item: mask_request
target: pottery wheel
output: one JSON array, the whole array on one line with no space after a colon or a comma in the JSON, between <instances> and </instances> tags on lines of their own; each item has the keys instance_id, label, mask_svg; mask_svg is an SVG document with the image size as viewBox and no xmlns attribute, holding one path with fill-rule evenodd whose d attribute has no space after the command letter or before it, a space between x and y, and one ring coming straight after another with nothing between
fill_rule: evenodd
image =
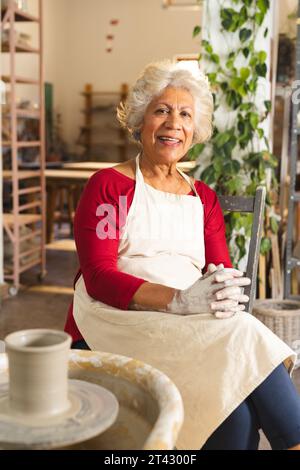
<instances>
[{"instance_id":1,"label":"pottery wheel","mask_svg":"<svg viewBox=\"0 0 300 470\"><path fill-rule=\"evenodd\" d=\"M116 418L118 413L118 401L112 393L101 386L91 383L78 380L69 380L69 394L70 408L66 411L58 415L44 418L32 418L21 414L17 414L10 409L8 396L9 388L9 383L0 384L0 449L45 449L56 448L80 442L86 440L99 434L112 425Z\"/></svg>"}]
</instances>

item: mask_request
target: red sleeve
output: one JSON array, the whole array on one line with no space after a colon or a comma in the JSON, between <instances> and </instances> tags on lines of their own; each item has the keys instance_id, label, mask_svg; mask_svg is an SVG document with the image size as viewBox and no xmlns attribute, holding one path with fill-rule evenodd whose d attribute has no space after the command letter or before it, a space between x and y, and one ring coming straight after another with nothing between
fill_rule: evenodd
<instances>
[{"instance_id":1,"label":"red sleeve","mask_svg":"<svg viewBox=\"0 0 300 470\"><path fill-rule=\"evenodd\" d=\"M205 253L206 264L205 269L206 271L208 264L213 263L217 265L223 263L225 267L232 267L232 266L226 242L225 229L225 224L222 210L219 203L218 198L216 193L204 183L196 180L195 186L204 207L204 231Z\"/></svg>"},{"instance_id":2,"label":"red sleeve","mask_svg":"<svg viewBox=\"0 0 300 470\"><path fill-rule=\"evenodd\" d=\"M126 213L122 215L124 221L133 198L135 182L111 169L107 169L95 173L87 183L77 208L74 223L74 236L80 264L80 269L83 276L88 294L95 299L120 309L127 309L130 302L137 289L146 281L118 270L117 265L120 226L119 221L119 196L127 196L127 202ZM109 212L105 209L100 216L96 214L101 204L109 204ZM110 237L99 238L99 232L110 232Z\"/></svg>"}]
</instances>

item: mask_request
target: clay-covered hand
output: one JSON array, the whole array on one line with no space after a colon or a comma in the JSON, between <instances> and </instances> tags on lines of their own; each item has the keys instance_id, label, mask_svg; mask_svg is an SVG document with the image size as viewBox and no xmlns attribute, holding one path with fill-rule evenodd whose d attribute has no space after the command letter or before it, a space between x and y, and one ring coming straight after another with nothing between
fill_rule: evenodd
<instances>
[{"instance_id":1,"label":"clay-covered hand","mask_svg":"<svg viewBox=\"0 0 300 470\"><path fill-rule=\"evenodd\" d=\"M224 284L224 287L215 294L216 299L218 302L222 300L235 300L239 303L245 303L249 301L249 297L243 294L243 287L250 284L251 280L248 278L243 276L243 272L232 268L224 268L222 273L231 273L234 278L223 280L222 275L218 277L219 282ZM215 315L218 318L228 318L236 313L237 310L226 309L226 302L224 302L224 308L216 310ZM239 305L239 310L244 310L245 306ZM217 301L214 307L218 305Z\"/></svg>"},{"instance_id":2,"label":"clay-covered hand","mask_svg":"<svg viewBox=\"0 0 300 470\"><path fill-rule=\"evenodd\" d=\"M243 294L243 289L241 286L249 285L252 281L250 279L243 276L243 272L237 269L231 268L224 268L223 264L216 265L212 263L210 263L207 268L207 270L203 277L204 278L216 271L222 271L225 273L230 273L233 277L233 281L228 280L224 280L222 276L217 277L217 282L224 282L225 286L222 290L218 291L215 296L217 300L223 300L227 299L232 300L236 300L240 303L245 303L249 301L249 297ZM215 312L218 317L220 313L220 318L228 317L236 312ZM238 310L244 310L243 306ZM235 281L234 278L239 278Z\"/></svg>"},{"instance_id":3,"label":"clay-covered hand","mask_svg":"<svg viewBox=\"0 0 300 470\"><path fill-rule=\"evenodd\" d=\"M173 298L167 307L167 312L176 314L185 315L206 313L225 312L231 311L234 312L243 310L245 306L239 305L238 300L225 298L221 300L216 300L216 293L225 288L225 282L234 281L235 279L232 272L226 272L223 267L218 269L218 266L217 269L213 271L214 268L209 268L214 272L207 273L199 279L190 287L184 290L176 290ZM247 285L243 283L239 285Z\"/></svg>"}]
</instances>

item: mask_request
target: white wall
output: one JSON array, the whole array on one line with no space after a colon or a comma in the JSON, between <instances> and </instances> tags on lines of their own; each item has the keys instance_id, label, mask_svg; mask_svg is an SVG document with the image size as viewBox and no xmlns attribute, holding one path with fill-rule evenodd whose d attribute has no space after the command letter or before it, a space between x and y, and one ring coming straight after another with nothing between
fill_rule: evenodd
<instances>
[{"instance_id":1,"label":"white wall","mask_svg":"<svg viewBox=\"0 0 300 470\"><path fill-rule=\"evenodd\" d=\"M73 144L78 136L79 127L82 122L82 116L79 112L83 104L83 99L79 94L86 83L92 83L96 90L118 91L122 82L133 84L138 74L145 65L151 61L173 56L174 54L199 53L199 43L191 37L194 26L201 21L199 12L183 11L171 11L161 8L162 0L59 0L59 8L51 10L52 22L56 15L58 21L52 31L49 25L50 15L45 17L45 23L46 77L54 83L57 104L62 112L64 135L69 144ZM106 52L106 36L112 32L115 36L112 54ZM114 27L109 24L112 18L119 18L119 25ZM54 0L44 0L46 12L49 4ZM55 35L56 41L55 45L51 43ZM77 146L71 149L79 150Z\"/></svg>"}]
</instances>

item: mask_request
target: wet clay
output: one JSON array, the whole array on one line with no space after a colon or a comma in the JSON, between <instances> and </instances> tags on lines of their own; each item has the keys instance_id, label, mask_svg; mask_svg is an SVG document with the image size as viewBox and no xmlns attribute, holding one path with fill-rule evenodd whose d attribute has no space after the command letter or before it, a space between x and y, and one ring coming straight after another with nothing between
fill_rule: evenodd
<instances>
[{"instance_id":1,"label":"wet clay","mask_svg":"<svg viewBox=\"0 0 300 470\"><path fill-rule=\"evenodd\" d=\"M47 417L65 412L71 405L68 399L68 357L71 341L70 336L64 332L44 329L34 329L15 332L5 337L5 343L9 364L9 399L11 410L15 413L19 413L30 420L34 417L47 416Z\"/></svg>"}]
</instances>

